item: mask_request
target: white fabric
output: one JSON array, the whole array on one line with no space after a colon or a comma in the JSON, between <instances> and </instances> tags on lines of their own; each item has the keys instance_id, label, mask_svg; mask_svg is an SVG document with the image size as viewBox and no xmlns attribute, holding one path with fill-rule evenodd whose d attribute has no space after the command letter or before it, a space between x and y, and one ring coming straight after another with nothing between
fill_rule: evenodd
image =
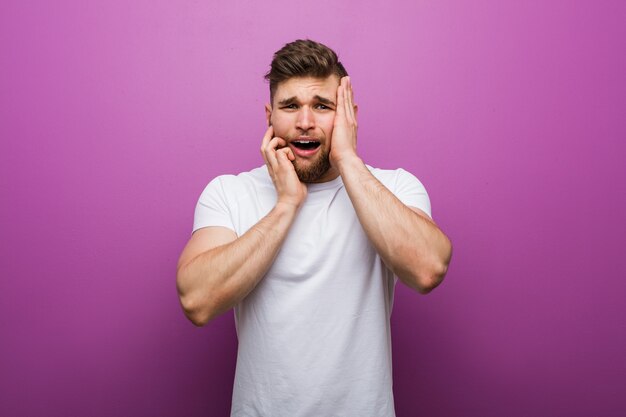
<instances>
[{"instance_id":1,"label":"white fabric","mask_svg":"<svg viewBox=\"0 0 626 417\"><path fill-rule=\"evenodd\" d=\"M340 177L327 183L308 185L308 195L273 265L257 287L234 309L239 343L231 415L239 417L263 416L268 417L329 416L382 417L395 415L392 389L390 324L395 278L382 262L364 233ZM276 201L276 193L265 166L236 176L228 175L217 177L204 190L196 207L193 230L210 226L225 226L241 236L272 209ZM429 198L422 184L411 174L401 169L391 171L368 167L373 174L404 203L431 214Z\"/></svg>"}]
</instances>

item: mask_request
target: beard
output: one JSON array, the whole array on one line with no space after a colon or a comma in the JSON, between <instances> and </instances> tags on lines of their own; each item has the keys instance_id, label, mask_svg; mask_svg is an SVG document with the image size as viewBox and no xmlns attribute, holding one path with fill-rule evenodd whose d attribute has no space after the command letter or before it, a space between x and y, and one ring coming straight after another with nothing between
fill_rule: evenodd
<instances>
[{"instance_id":1,"label":"beard","mask_svg":"<svg viewBox=\"0 0 626 417\"><path fill-rule=\"evenodd\" d=\"M329 151L322 149L321 148L320 153L316 159L307 164L300 164L297 158L292 162L299 180L304 183L313 183L318 181L331 167L329 156Z\"/></svg>"}]
</instances>

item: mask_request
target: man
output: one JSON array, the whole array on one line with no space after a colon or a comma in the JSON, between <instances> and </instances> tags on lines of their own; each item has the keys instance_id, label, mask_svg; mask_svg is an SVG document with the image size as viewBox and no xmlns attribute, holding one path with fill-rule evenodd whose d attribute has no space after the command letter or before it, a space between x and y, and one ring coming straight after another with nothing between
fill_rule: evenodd
<instances>
[{"instance_id":1,"label":"man","mask_svg":"<svg viewBox=\"0 0 626 417\"><path fill-rule=\"evenodd\" d=\"M192 236L178 263L177 285L184 312L198 327L234 306L239 344L231 416L394 416L391 369L390 318L396 278L421 293L428 293L443 280L451 255L451 243L430 218L430 203L423 185L405 170L381 170L366 166L357 154L357 113L351 82L335 53L324 45L308 40L299 40L286 45L275 54L268 75L271 103L265 106L268 126L260 149L266 165L244 173L217 177L205 188L196 207Z\"/></svg>"}]
</instances>

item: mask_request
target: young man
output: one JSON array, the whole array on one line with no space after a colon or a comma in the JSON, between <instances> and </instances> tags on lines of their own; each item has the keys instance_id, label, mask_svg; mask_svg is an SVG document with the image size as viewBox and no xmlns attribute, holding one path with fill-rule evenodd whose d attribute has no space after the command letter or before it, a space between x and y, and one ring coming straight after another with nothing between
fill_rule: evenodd
<instances>
[{"instance_id":1,"label":"young man","mask_svg":"<svg viewBox=\"0 0 626 417\"><path fill-rule=\"evenodd\" d=\"M177 288L186 316L199 327L234 306L239 344L231 416L394 416L391 369L390 320L396 278L421 293L428 293L442 281L451 257L451 243L430 218L430 202L423 185L405 170L381 170L366 166L357 154L357 112L349 77L333 50L313 41L298 40L285 46L275 54L268 75L271 103L265 106L269 126L260 147L266 165L244 173L217 177L205 188L196 207L192 236L178 263Z\"/></svg>"}]
</instances>

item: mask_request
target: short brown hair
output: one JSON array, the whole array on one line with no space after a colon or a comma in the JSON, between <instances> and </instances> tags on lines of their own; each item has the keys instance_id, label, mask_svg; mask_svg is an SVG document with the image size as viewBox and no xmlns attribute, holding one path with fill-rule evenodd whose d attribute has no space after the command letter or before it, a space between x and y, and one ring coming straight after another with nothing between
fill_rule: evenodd
<instances>
[{"instance_id":1,"label":"short brown hair","mask_svg":"<svg viewBox=\"0 0 626 417\"><path fill-rule=\"evenodd\" d=\"M270 93L270 99L273 103L273 98L279 83L294 77L305 77L326 78L334 74L341 78L348 75L344 67L333 50L322 44L311 40L297 40L287 44L274 54L269 72L265 75L265 79L269 81Z\"/></svg>"}]
</instances>

